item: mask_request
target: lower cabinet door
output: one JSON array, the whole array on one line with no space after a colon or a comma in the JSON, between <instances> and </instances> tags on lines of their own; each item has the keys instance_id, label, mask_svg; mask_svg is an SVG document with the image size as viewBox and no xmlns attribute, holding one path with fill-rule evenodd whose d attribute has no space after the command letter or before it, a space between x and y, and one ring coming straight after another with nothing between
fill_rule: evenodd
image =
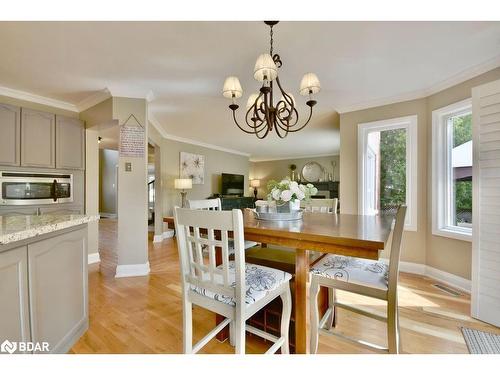
<instances>
[{"instance_id":1,"label":"lower cabinet door","mask_svg":"<svg viewBox=\"0 0 500 375\"><path fill-rule=\"evenodd\" d=\"M31 337L33 342L48 342L50 353L66 353L88 327L88 297L86 228L66 233L28 245L29 295L30 305Z\"/></svg>"},{"instance_id":2,"label":"lower cabinet door","mask_svg":"<svg viewBox=\"0 0 500 375\"><path fill-rule=\"evenodd\" d=\"M27 271L27 246L17 248L5 251L0 253L0 343L2 347L1 353L21 352L18 343L31 341L29 326L28 284Z\"/></svg>"}]
</instances>

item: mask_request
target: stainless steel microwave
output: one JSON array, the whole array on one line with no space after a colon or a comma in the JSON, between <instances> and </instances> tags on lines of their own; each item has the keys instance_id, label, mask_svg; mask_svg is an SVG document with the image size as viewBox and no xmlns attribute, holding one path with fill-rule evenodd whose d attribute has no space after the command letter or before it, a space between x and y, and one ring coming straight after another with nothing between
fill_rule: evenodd
<instances>
[{"instance_id":1,"label":"stainless steel microwave","mask_svg":"<svg viewBox=\"0 0 500 375\"><path fill-rule=\"evenodd\" d=\"M73 174L41 173L5 171L0 171L1 196L0 205L28 205L51 204L73 202Z\"/></svg>"}]
</instances>

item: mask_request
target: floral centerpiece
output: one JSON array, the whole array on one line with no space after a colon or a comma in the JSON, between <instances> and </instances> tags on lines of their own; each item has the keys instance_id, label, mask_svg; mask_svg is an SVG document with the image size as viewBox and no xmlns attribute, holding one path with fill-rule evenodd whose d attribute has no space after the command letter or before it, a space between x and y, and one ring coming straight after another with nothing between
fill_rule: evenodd
<instances>
[{"instance_id":1,"label":"floral centerpiece","mask_svg":"<svg viewBox=\"0 0 500 375\"><path fill-rule=\"evenodd\" d=\"M272 180L267 183L268 194L267 199L276 203L277 212L289 212L293 210L300 210L300 201L304 200L309 200L312 196L317 194L318 189L311 184L303 185L289 179L284 179L279 182Z\"/></svg>"}]
</instances>

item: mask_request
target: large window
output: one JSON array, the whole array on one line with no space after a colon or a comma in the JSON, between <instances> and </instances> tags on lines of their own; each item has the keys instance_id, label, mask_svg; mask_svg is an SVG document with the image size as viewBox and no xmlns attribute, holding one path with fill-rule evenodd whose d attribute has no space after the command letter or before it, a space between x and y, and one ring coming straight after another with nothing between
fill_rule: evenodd
<instances>
[{"instance_id":1,"label":"large window","mask_svg":"<svg viewBox=\"0 0 500 375\"><path fill-rule=\"evenodd\" d=\"M471 100L468 99L443 108L433 111L433 131L432 136L433 148L432 152L433 160L432 180L433 190L433 234L445 236L458 239L471 240L472 228L472 123Z\"/></svg>"},{"instance_id":2,"label":"large window","mask_svg":"<svg viewBox=\"0 0 500 375\"><path fill-rule=\"evenodd\" d=\"M395 213L398 206L404 204L408 205L405 229L410 230L417 230L417 208L416 204L417 184L417 116L406 117L359 124L358 129L358 146L359 178L358 210L360 214Z\"/></svg>"}]
</instances>

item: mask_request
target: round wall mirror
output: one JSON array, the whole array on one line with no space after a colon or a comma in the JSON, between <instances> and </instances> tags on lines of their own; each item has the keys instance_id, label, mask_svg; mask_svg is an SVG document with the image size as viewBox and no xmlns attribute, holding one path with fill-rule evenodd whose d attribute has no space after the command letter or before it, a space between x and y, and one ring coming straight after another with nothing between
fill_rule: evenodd
<instances>
[{"instance_id":1,"label":"round wall mirror","mask_svg":"<svg viewBox=\"0 0 500 375\"><path fill-rule=\"evenodd\" d=\"M316 162L310 162L306 164L305 164L303 168L302 169L302 176L305 181L310 183L319 181L323 175L324 171L323 167L318 163Z\"/></svg>"}]
</instances>

